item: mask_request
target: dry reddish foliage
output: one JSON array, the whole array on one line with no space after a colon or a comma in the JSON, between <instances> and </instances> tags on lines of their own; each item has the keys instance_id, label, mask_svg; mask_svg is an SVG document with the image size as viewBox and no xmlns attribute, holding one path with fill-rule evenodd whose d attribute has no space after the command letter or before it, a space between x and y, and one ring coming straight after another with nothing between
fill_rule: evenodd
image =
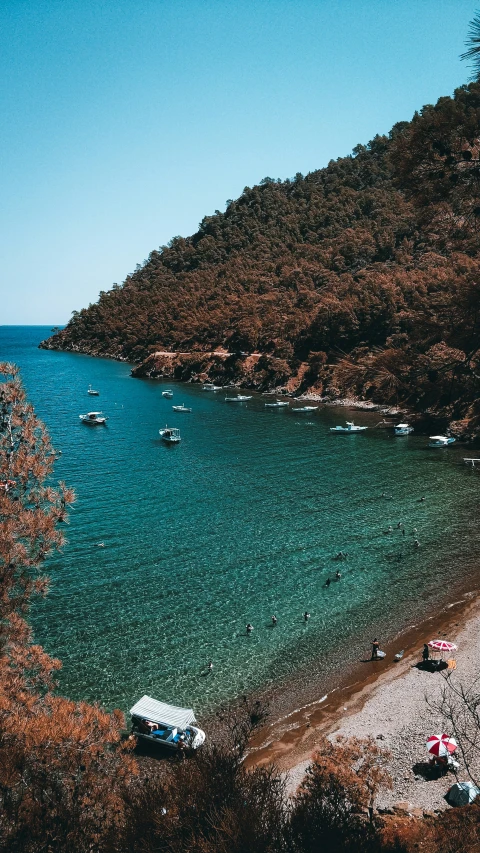
<instances>
[{"instance_id":1,"label":"dry reddish foliage","mask_svg":"<svg viewBox=\"0 0 480 853\"><path fill-rule=\"evenodd\" d=\"M107 714L97 707L82 703L75 703L52 694L53 676L61 664L32 642L31 631L25 619L32 595L46 593L47 579L39 574L45 557L53 550L61 548L64 538L57 525L66 519L67 506L74 500L73 492L61 483L56 489L47 483L55 458L55 452L44 427L27 401L15 366L2 364L0 370L3 381L0 387L0 847L11 851L50 850L112 850L123 821L122 783L136 768L120 747L121 713Z\"/></svg>"}]
</instances>

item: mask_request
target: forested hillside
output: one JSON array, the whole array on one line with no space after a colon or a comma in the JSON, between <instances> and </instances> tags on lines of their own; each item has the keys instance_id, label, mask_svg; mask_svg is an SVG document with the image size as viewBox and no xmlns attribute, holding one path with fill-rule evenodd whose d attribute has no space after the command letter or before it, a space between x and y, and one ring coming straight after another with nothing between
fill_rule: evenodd
<instances>
[{"instance_id":1,"label":"forested hillside","mask_svg":"<svg viewBox=\"0 0 480 853\"><path fill-rule=\"evenodd\" d=\"M228 204L225 212L204 218L196 235L176 238L156 252L121 285L101 293L97 303L73 315L67 327L45 342L44 346L111 356L144 363L136 371L139 375L165 373L183 379L209 376L222 382L226 379L261 388L285 386L296 392L314 390L331 396L354 395L379 402L407 405L455 421L457 432L467 434L477 430L477 388L480 377L480 235L480 84L474 83L422 109L411 121L396 124L388 136L379 136L321 170L280 182L267 178ZM154 355L166 351L182 355Z\"/></svg>"}]
</instances>

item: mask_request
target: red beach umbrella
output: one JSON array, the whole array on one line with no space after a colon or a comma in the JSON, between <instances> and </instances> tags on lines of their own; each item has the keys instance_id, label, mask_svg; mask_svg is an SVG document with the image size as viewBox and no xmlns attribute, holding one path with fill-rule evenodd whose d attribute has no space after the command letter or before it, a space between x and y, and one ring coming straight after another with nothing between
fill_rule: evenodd
<instances>
[{"instance_id":1,"label":"red beach umbrella","mask_svg":"<svg viewBox=\"0 0 480 853\"><path fill-rule=\"evenodd\" d=\"M437 639L432 641L428 642L428 647L433 650L443 652L449 652L453 651L457 649L457 645L453 643L446 641Z\"/></svg>"},{"instance_id":2,"label":"red beach umbrella","mask_svg":"<svg viewBox=\"0 0 480 853\"><path fill-rule=\"evenodd\" d=\"M456 751L458 745L455 739L444 733L441 735L435 735L430 737L427 741L427 751L433 755L440 757L446 757Z\"/></svg>"}]
</instances>

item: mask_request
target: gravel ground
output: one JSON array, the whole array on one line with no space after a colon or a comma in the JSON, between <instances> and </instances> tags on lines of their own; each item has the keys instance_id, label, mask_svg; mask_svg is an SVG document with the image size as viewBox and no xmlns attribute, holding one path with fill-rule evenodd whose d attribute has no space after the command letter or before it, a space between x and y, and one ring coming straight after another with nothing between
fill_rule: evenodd
<instances>
[{"instance_id":1,"label":"gravel ground","mask_svg":"<svg viewBox=\"0 0 480 853\"><path fill-rule=\"evenodd\" d=\"M371 736L393 754L387 766L393 781L393 790L381 794L377 800L377 807L387 809L403 804L403 810L439 811L449 807L444 796L455 779L453 772L437 778L425 778L423 765L427 760L426 741L429 736L446 731L451 734L441 714L429 707L440 698L445 682L441 674L418 670L415 665L419 658L418 654L406 659L379 679L370 690L361 708L350 713L348 709L338 728L332 729L329 736L341 735L362 737ZM464 625L448 638L458 643L457 668L449 677L452 684L469 686L480 676L480 610L478 606ZM309 762L304 760L286 773L288 789L293 794L300 783ZM469 780L464 764L457 754L461 765L457 773L458 781ZM480 759L474 768L480 776Z\"/></svg>"}]
</instances>

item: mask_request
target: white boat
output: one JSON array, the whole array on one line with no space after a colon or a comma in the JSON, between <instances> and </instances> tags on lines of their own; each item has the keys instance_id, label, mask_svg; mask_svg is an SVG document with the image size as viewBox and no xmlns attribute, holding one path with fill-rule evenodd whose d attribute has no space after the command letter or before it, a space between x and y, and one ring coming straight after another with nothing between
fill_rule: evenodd
<instances>
[{"instance_id":1,"label":"white boat","mask_svg":"<svg viewBox=\"0 0 480 853\"><path fill-rule=\"evenodd\" d=\"M276 408L284 407L288 407L289 403L286 401L280 401L276 400L275 402L269 403L264 403L265 407Z\"/></svg>"},{"instance_id":2,"label":"white boat","mask_svg":"<svg viewBox=\"0 0 480 853\"><path fill-rule=\"evenodd\" d=\"M162 392L162 397L170 399L173 398L173 391L169 390L166 390Z\"/></svg>"},{"instance_id":3,"label":"white boat","mask_svg":"<svg viewBox=\"0 0 480 853\"><path fill-rule=\"evenodd\" d=\"M132 734L137 738L159 744L172 751L181 750L196 750L205 742L205 734L196 724L194 710L172 706L145 695L130 709L132 721Z\"/></svg>"},{"instance_id":4,"label":"white boat","mask_svg":"<svg viewBox=\"0 0 480 853\"><path fill-rule=\"evenodd\" d=\"M330 431L341 434L346 433L355 433L365 431L369 427L355 425L354 422L346 422L346 426L341 426L331 427Z\"/></svg>"},{"instance_id":5,"label":"white boat","mask_svg":"<svg viewBox=\"0 0 480 853\"><path fill-rule=\"evenodd\" d=\"M233 397L225 397L225 401L232 402L244 402L249 400L252 399L252 396L238 394L237 396Z\"/></svg>"},{"instance_id":6,"label":"white boat","mask_svg":"<svg viewBox=\"0 0 480 853\"><path fill-rule=\"evenodd\" d=\"M292 411L296 413L303 413L310 412L314 411L318 409L318 406L302 406L304 407L300 407L292 408Z\"/></svg>"},{"instance_id":7,"label":"white boat","mask_svg":"<svg viewBox=\"0 0 480 853\"><path fill-rule=\"evenodd\" d=\"M181 442L180 430L177 428L171 428L166 425L166 427L158 431L163 441L170 444L177 443Z\"/></svg>"},{"instance_id":8,"label":"white boat","mask_svg":"<svg viewBox=\"0 0 480 853\"><path fill-rule=\"evenodd\" d=\"M90 384L87 393L90 395L95 396L99 396L99 392L98 390L94 390Z\"/></svg>"},{"instance_id":9,"label":"white boat","mask_svg":"<svg viewBox=\"0 0 480 853\"><path fill-rule=\"evenodd\" d=\"M400 436L407 435L413 432L414 428L407 424L402 424L399 424L394 427L394 434Z\"/></svg>"},{"instance_id":10,"label":"white boat","mask_svg":"<svg viewBox=\"0 0 480 853\"><path fill-rule=\"evenodd\" d=\"M442 447L446 447L451 444L455 442L455 438L451 437L443 436L439 435L437 436L431 436L430 438L429 447L433 447L437 448Z\"/></svg>"},{"instance_id":11,"label":"white boat","mask_svg":"<svg viewBox=\"0 0 480 853\"><path fill-rule=\"evenodd\" d=\"M104 416L102 412L91 412L79 416L80 420L85 424L90 425L104 425L108 417Z\"/></svg>"},{"instance_id":12,"label":"white boat","mask_svg":"<svg viewBox=\"0 0 480 853\"><path fill-rule=\"evenodd\" d=\"M202 387L203 392L204 391L210 391L212 392L216 391L221 390L221 386L217 386L212 383L205 383Z\"/></svg>"},{"instance_id":13,"label":"white boat","mask_svg":"<svg viewBox=\"0 0 480 853\"><path fill-rule=\"evenodd\" d=\"M191 413L193 408L187 407L183 404L179 405L176 405L172 406L173 411L180 412L184 412Z\"/></svg>"}]
</instances>

